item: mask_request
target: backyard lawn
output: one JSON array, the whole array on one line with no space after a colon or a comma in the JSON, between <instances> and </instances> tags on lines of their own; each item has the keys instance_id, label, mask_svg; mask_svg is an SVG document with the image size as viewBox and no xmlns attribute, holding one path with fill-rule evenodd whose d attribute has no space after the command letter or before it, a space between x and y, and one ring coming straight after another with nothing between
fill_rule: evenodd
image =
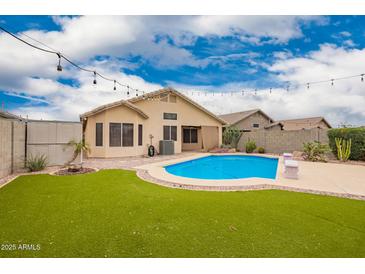
<instances>
[{"instance_id":1,"label":"backyard lawn","mask_svg":"<svg viewBox=\"0 0 365 274\"><path fill-rule=\"evenodd\" d=\"M0 257L365 257L365 201L361 201L275 190L239 192L214 192L192 191L166 188L145 182L137 177L133 171L109 170L86 175L64 176L39 175L23 176L0 189L0 243L3 247L7 244L40 244L40 250L32 251L28 250L0 251Z\"/></svg>"}]
</instances>

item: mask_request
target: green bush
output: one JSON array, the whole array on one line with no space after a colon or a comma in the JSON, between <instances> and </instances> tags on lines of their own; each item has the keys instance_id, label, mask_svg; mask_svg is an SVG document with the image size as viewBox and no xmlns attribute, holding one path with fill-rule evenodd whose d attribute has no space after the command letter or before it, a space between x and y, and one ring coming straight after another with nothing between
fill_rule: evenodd
<instances>
[{"instance_id":1,"label":"green bush","mask_svg":"<svg viewBox=\"0 0 365 274\"><path fill-rule=\"evenodd\" d=\"M46 167L47 163L47 158L46 156L42 154L43 155L38 155L34 156L30 155L27 160L26 162L26 166L30 172L38 171L42 170Z\"/></svg>"},{"instance_id":2,"label":"green bush","mask_svg":"<svg viewBox=\"0 0 365 274\"><path fill-rule=\"evenodd\" d=\"M257 150L257 152L261 154L265 153L265 149L262 147L258 147Z\"/></svg>"},{"instance_id":3,"label":"green bush","mask_svg":"<svg viewBox=\"0 0 365 274\"><path fill-rule=\"evenodd\" d=\"M336 145L335 138L341 138L347 140L351 140L352 143L351 148L350 158L348 159L355 160L365 160L365 128L340 128L336 129L330 129L328 132L329 141L329 145L334 155L337 155L337 149Z\"/></svg>"},{"instance_id":4,"label":"green bush","mask_svg":"<svg viewBox=\"0 0 365 274\"><path fill-rule=\"evenodd\" d=\"M253 141L249 140L249 142L248 140L245 146L246 152L247 153L251 153L256 149L256 145L255 141Z\"/></svg>"},{"instance_id":5,"label":"green bush","mask_svg":"<svg viewBox=\"0 0 365 274\"><path fill-rule=\"evenodd\" d=\"M303 149L304 155L303 155L305 160L314 161L312 162L320 161L324 162L326 161L324 156L326 152L330 151L330 150L327 144L323 144L317 141L313 141L315 142L308 142L303 144Z\"/></svg>"}]
</instances>

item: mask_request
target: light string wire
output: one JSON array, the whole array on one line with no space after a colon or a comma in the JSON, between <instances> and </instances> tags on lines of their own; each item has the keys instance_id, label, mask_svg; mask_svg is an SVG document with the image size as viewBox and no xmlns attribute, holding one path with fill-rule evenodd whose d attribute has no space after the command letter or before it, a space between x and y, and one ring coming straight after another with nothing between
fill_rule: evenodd
<instances>
[{"instance_id":1,"label":"light string wire","mask_svg":"<svg viewBox=\"0 0 365 274\"><path fill-rule=\"evenodd\" d=\"M129 85L121 83L115 79L112 79L100 73L96 70L92 70L81 66L60 52L40 41L35 39L24 33L20 34L48 48L48 50L37 46L19 37L15 34L1 26L0 25L0 30L8 34L19 41L24 43L29 46L41 51L48 53L57 55L59 59L59 65L56 70L62 71L62 67L60 65L60 60L63 59L70 64L80 70L86 72L93 73L94 77L94 84L96 84L96 75L103 79L114 83L113 90L116 90L116 84L121 86L127 88L127 95L129 95L130 91L134 91L137 97L138 96L138 92L142 92L143 96L145 92ZM361 81L364 82L365 72L360 74L352 75L343 77L333 78L326 80L306 82L297 84L293 84L289 82L286 82L286 85L275 87L275 89L280 88L285 89L288 91L293 87L305 87L308 89L313 85L327 83L331 83L332 87L335 81L345 80L360 77ZM203 94L207 95L207 93L216 94L227 95L240 94L245 95L245 92L250 92L250 90L232 91L216 91L209 89L204 91L200 90L192 89L190 92L193 97L194 93L198 95ZM273 87L269 88L261 89L254 88L254 94L257 95L257 92L265 91L269 90L272 94ZM186 91L188 96L189 91Z\"/></svg>"}]
</instances>

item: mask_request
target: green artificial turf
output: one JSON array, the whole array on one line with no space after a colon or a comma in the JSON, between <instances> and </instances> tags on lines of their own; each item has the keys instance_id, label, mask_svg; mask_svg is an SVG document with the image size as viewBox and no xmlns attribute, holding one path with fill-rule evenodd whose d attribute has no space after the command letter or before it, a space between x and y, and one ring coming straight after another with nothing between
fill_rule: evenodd
<instances>
[{"instance_id":1,"label":"green artificial turf","mask_svg":"<svg viewBox=\"0 0 365 274\"><path fill-rule=\"evenodd\" d=\"M22 250L18 247L12 251L0 250L0 257L365 257L365 202L354 200L275 190L238 192L214 192L192 191L166 188L145 182L137 177L133 171L109 170L86 175L66 176L37 175L23 176L0 189L0 244L4 247L8 244L40 244L40 250Z\"/></svg>"}]
</instances>

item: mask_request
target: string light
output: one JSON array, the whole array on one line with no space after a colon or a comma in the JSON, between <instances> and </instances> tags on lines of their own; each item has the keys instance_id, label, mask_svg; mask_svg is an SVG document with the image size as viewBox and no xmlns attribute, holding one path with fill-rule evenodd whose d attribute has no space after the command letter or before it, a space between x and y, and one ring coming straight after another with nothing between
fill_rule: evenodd
<instances>
[{"instance_id":1,"label":"string light","mask_svg":"<svg viewBox=\"0 0 365 274\"><path fill-rule=\"evenodd\" d=\"M94 71L94 77L93 84L96 85L97 84L96 75L96 71Z\"/></svg>"},{"instance_id":2,"label":"string light","mask_svg":"<svg viewBox=\"0 0 365 274\"><path fill-rule=\"evenodd\" d=\"M58 60L57 71L61 71L60 72L62 71L61 60L61 54L59 53L57 53L59 59Z\"/></svg>"},{"instance_id":3,"label":"string light","mask_svg":"<svg viewBox=\"0 0 365 274\"><path fill-rule=\"evenodd\" d=\"M62 72L63 68L61 64L61 60L62 58L67 62L78 69L87 72L92 73L94 78L93 83L95 85L97 84L96 75L103 79L107 81L113 81L114 83L113 90L116 91L116 84L127 88L127 96L131 95L130 94L130 88L136 91L136 96L138 96L138 89L131 88L129 85L123 84L114 79L109 78L103 75L95 70L88 69L80 66L64 55L60 52L41 42L23 33L23 35L36 42L48 48L48 49L43 48L35 45L19 37L15 34L1 26L0 25L0 30L8 34L14 38L27 45L41 51L48 53L57 55L58 59L57 71ZM308 82L300 84L294 85L297 87L302 86L306 86L308 90L311 84L312 85L330 82L331 86L334 86L334 81L344 80L354 78L360 77L361 82L364 82L365 73L360 74L348 76L337 78L333 78L329 80L325 80L312 82ZM286 86L286 90L289 91L290 84ZM221 96L230 94L221 92ZM238 92L230 92L231 96ZM198 97L202 91L197 91ZM257 89L255 89L255 95L257 95ZM194 92L191 92L191 95L194 96ZM270 93L272 93L272 88L270 88ZM244 91L242 91L242 95L244 95ZM187 91L187 96L189 93ZM207 95L207 92L204 94ZM214 91L213 94L214 97Z\"/></svg>"}]
</instances>

